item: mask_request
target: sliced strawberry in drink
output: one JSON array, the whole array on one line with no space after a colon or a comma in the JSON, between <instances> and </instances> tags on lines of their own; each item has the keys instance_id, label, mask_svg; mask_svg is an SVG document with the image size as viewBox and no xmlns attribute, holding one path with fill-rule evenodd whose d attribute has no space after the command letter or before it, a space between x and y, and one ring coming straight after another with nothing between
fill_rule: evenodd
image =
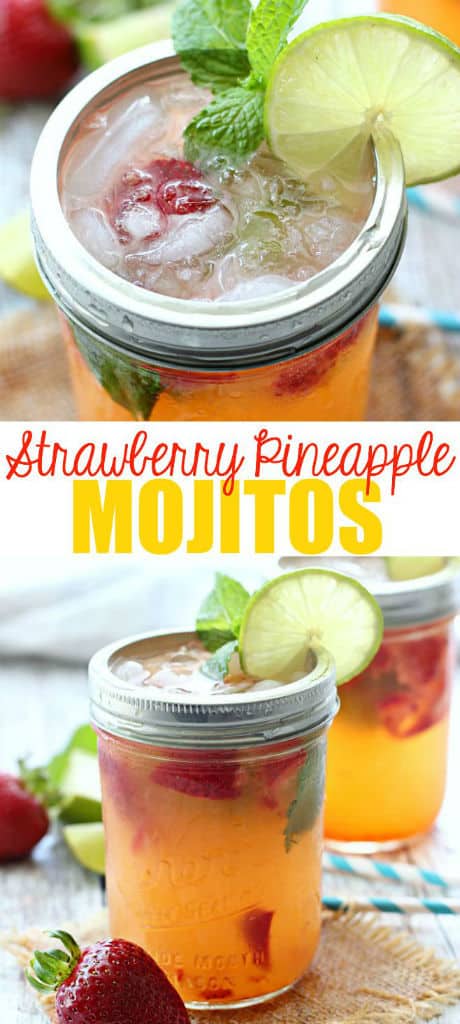
<instances>
[{"instance_id":1,"label":"sliced strawberry in drink","mask_svg":"<svg viewBox=\"0 0 460 1024\"><path fill-rule=\"evenodd\" d=\"M274 912L257 907L244 914L241 923L241 928L244 939L255 957L260 957L264 966L269 966L270 962L270 931Z\"/></svg>"},{"instance_id":2,"label":"sliced strawberry in drink","mask_svg":"<svg viewBox=\"0 0 460 1024\"><path fill-rule=\"evenodd\" d=\"M163 157L152 161L141 169L133 168L124 172L106 199L106 211L110 222L122 244L127 245L135 241L139 243L151 241L167 233L168 215L183 215L203 211L215 204L216 199L212 189L203 179L201 171L188 161Z\"/></svg>"},{"instance_id":3,"label":"sliced strawberry in drink","mask_svg":"<svg viewBox=\"0 0 460 1024\"><path fill-rule=\"evenodd\" d=\"M157 192L157 203L163 213L171 215L184 215L203 211L215 204L216 200L213 190L204 181L187 179L183 180L178 179L163 181L159 186Z\"/></svg>"},{"instance_id":4,"label":"sliced strawberry in drink","mask_svg":"<svg viewBox=\"0 0 460 1024\"><path fill-rule=\"evenodd\" d=\"M318 384L321 379L335 364L340 354L351 346L359 335L364 322L362 319L342 335L330 342L311 351L311 353L286 363L281 370L274 383L274 393L279 397L290 394L306 393Z\"/></svg>"},{"instance_id":5,"label":"sliced strawberry in drink","mask_svg":"<svg viewBox=\"0 0 460 1024\"><path fill-rule=\"evenodd\" d=\"M394 674L392 690L384 695L377 703L378 714L381 721L392 734L401 738L411 736L430 727L440 720L447 713L449 704L449 645L445 635L441 632L429 636L406 639L397 638L391 646L392 664Z\"/></svg>"},{"instance_id":6,"label":"sliced strawberry in drink","mask_svg":"<svg viewBox=\"0 0 460 1024\"><path fill-rule=\"evenodd\" d=\"M152 779L156 784L191 797L219 800L235 799L241 794L246 778L246 774L242 768L237 765L219 762L214 752L194 757L194 762L182 763L172 758L170 762L165 762L155 769L152 775Z\"/></svg>"},{"instance_id":7,"label":"sliced strawberry in drink","mask_svg":"<svg viewBox=\"0 0 460 1024\"><path fill-rule=\"evenodd\" d=\"M262 800L266 807L285 809L286 802L290 802L294 795L297 778L299 772L305 762L306 753L304 749L286 757L282 757L265 764L260 770L260 780L262 788Z\"/></svg>"}]
</instances>

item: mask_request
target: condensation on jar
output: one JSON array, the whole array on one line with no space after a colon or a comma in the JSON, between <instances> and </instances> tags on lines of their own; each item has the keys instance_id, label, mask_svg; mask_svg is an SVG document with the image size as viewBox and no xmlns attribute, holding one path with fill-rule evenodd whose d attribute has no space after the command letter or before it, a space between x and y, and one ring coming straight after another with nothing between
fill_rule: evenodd
<instances>
[{"instance_id":1,"label":"condensation on jar","mask_svg":"<svg viewBox=\"0 0 460 1024\"><path fill-rule=\"evenodd\" d=\"M131 639L101 651L90 665L91 710L98 734L107 852L107 890L112 933L139 943L155 957L190 1008L231 1007L261 1002L289 988L308 969L318 946L321 916L321 861L326 734L337 703L332 663L324 651L315 652L313 670L299 682L262 691L221 695L199 701L160 695L147 684L128 685L115 672L120 655L136 659L140 650L172 651L191 638L190 634L176 633Z\"/></svg>"}]
</instances>

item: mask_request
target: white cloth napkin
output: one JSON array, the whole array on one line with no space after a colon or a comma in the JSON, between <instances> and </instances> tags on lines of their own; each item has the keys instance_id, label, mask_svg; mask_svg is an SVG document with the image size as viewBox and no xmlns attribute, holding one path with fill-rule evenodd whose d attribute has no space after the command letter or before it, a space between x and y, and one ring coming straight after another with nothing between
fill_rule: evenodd
<instances>
[{"instance_id":1,"label":"white cloth napkin","mask_svg":"<svg viewBox=\"0 0 460 1024\"><path fill-rule=\"evenodd\" d=\"M168 627L192 627L200 602L212 587L216 564L212 561L162 563L139 559L108 558L70 558L57 562L43 559L2 559L0 585L0 658L18 658L28 657L84 664L99 647L128 635ZM257 561L248 566L238 560L218 562L217 569L235 576L251 590L276 571L274 559L268 571Z\"/></svg>"}]
</instances>

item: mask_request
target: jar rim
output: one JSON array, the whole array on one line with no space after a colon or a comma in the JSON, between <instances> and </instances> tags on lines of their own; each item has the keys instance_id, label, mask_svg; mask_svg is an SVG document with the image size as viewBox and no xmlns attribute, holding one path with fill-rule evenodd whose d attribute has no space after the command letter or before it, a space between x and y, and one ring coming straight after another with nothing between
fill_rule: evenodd
<instances>
[{"instance_id":1,"label":"jar rim","mask_svg":"<svg viewBox=\"0 0 460 1024\"><path fill-rule=\"evenodd\" d=\"M455 617L460 611L460 558L450 557L446 565L436 572L408 580L383 580L377 577L350 572L353 562L351 556L341 556L332 560L336 568L339 561L343 560L347 567L340 565L340 571L350 575L355 575L367 588L378 602L383 613L385 628L395 629L428 624ZM293 562L298 567L315 562L314 558L305 559L294 557L280 560L286 567L293 568ZM371 561L373 556L366 556L366 562ZM327 559L320 556L324 563Z\"/></svg>"},{"instance_id":2,"label":"jar rim","mask_svg":"<svg viewBox=\"0 0 460 1024\"><path fill-rule=\"evenodd\" d=\"M112 671L115 657L127 652L133 657L136 648L156 645L171 648L171 642L179 646L196 637L195 631L175 629L154 631L128 637L104 647L93 656L89 664L89 688L91 717L94 726L112 735L145 743L156 743L177 747L233 747L266 744L326 729L335 714L338 706L333 659L323 647L313 645L312 650L316 659L314 669L299 681L265 691L253 691L203 698L192 694L177 699L148 686L130 686Z\"/></svg>"},{"instance_id":3,"label":"jar rim","mask_svg":"<svg viewBox=\"0 0 460 1024\"><path fill-rule=\"evenodd\" d=\"M375 303L398 263L404 242L407 210L403 161L399 146L390 134L383 134L375 145L376 185L371 211L359 234L339 258L309 280L272 295L225 304L175 298L148 291L118 276L100 263L81 245L64 216L59 194L59 170L63 150L83 112L106 92L137 74L145 77L155 69L175 74L180 67L170 40L143 47L115 59L83 79L63 98L43 129L34 156L31 175L32 223L38 262L44 279L62 310L76 323L119 350L167 365L221 369L255 366L290 358L340 333L360 317Z\"/></svg>"}]
</instances>

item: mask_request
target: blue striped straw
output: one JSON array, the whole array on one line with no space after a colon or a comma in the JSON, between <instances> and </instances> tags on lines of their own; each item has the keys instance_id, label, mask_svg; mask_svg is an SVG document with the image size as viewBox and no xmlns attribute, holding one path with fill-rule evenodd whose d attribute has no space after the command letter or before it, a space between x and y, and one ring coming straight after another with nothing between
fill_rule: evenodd
<instances>
[{"instance_id":1,"label":"blue striped straw","mask_svg":"<svg viewBox=\"0 0 460 1024\"><path fill-rule=\"evenodd\" d=\"M336 911L349 910L362 912L377 911L384 913L401 914L418 914L455 915L460 914L460 900L443 900L404 898L397 901L378 897L369 899L361 898L347 898L335 896L323 896L322 904L325 909Z\"/></svg>"},{"instance_id":2,"label":"blue striped straw","mask_svg":"<svg viewBox=\"0 0 460 1024\"><path fill-rule=\"evenodd\" d=\"M403 328L411 326L435 327L448 332L460 332L460 314L452 311L401 304L384 304L380 307L379 316L380 326L392 328Z\"/></svg>"},{"instance_id":3,"label":"blue striped straw","mask_svg":"<svg viewBox=\"0 0 460 1024\"><path fill-rule=\"evenodd\" d=\"M326 851L323 855L323 866L325 870L367 878L373 881L377 879L395 883L416 884L422 883L432 886L446 889L452 886L460 885L460 878L442 875L434 871L402 862L384 862L357 856L346 856Z\"/></svg>"},{"instance_id":4,"label":"blue striped straw","mask_svg":"<svg viewBox=\"0 0 460 1024\"><path fill-rule=\"evenodd\" d=\"M460 217L460 199L445 191L438 188L436 189L427 188L422 186L418 186L407 189L407 196L409 204L414 208L426 213L439 215L448 219L458 220Z\"/></svg>"}]
</instances>

